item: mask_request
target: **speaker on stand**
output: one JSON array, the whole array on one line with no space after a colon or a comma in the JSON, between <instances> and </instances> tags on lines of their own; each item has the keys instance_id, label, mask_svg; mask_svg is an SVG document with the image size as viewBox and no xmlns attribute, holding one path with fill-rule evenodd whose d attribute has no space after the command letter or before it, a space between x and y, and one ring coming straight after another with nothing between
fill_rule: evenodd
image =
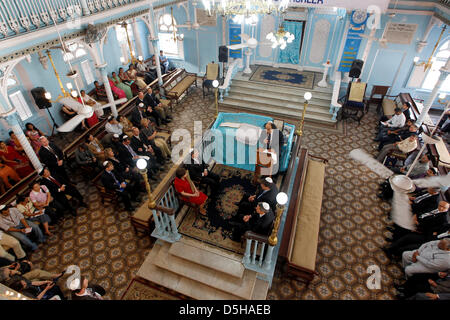
<instances>
[{"instance_id":1,"label":"speaker on stand","mask_svg":"<svg viewBox=\"0 0 450 320\"><path fill-rule=\"evenodd\" d=\"M225 71L224 67L224 63L227 63L228 61L228 48L225 46L219 46L219 62L223 63L222 64L222 79L223 81Z\"/></svg>"},{"instance_id":2,"label":"speaker on stand","mask_svg":"<svg viewBox=\"0 0 450 320\"><path fill-rule=\"evenodd\" d=\"M46 109L48 112L53 124L51 135L52 136L53 136L55 128L57 129L58 127L49 109L50 107L51 109L52 105L50 101L45 97L46 90L41 87L37 87L33 89L32 88L31 93L35 101L35 102L39 109Z\"/></svg>"},{"instance_id":3,"label":"speaker on stand","mask_svg":"<svg viewBox=\"0 0 450 320\"><path fill-rule=\"evenodd\" d=\"M351 68L350 66L349 77L353 79L352 80L355 78L359 78L361 74L362 68L364 63L362 60L356 59L352 62Z\"/></svg>"}]
</instances>

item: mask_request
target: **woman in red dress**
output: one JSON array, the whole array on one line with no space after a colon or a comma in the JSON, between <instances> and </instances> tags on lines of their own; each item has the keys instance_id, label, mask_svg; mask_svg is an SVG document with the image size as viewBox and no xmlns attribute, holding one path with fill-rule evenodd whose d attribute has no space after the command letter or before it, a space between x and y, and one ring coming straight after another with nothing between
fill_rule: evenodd
<instances>
[{"instance_id":1,"label":"woman in red dress","mask_svg":"<svg viewBox=\"0 0 450 320\"><path fill-rule=\"evenodd\" d=\"M176 176L174 182L174 186L177 192L181 194L182 200L188 202L199 205L199 211L202 215L206 215L206 211L204 207L205 203L208 198L205 194L197 190L197 189L190 179L188 179L188 172L185 168L181 167L176 170Z\"/></svg>"},{"instance_id":2,"label":"woman in red dress","mask_svg":"<svg viewBox=\"0 0 450 320\"><path fill-rule=\"evenodd\" d=\"M4 141L0 141L0 156L5 164L13 168L19 175L22 178L28 175L35 170L30 166L28 158L20 154L11 146L7 146Z\"/></svg>"}]
</instances>

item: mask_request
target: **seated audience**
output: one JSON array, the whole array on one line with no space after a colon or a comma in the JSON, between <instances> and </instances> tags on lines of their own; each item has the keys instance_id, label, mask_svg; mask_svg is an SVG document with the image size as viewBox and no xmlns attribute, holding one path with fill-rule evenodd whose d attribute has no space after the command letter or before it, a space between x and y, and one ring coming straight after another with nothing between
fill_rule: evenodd
<instances>
[{"instance_id":1,"label":"seated audience","mask_svg":"<svg viewBox=\"0 0 450 320\"><path fill-rule=\"evenodd\" d=\"M20 242L17 239L10 235L0 230L0 258L4 258L12 262L16 260L16 258L18 259L22 259L26 257L26 255L24 251L21 246ZM11 248L14 252L15 256L14 256L7 251Z\"/></svg>"},{"instance_id":2,"label":"seated audience","mask_svg":"<svg viewBox=\"0 0 450 320\"><path fill-rule=\"evenodd\" d=\"M161 151L164 158L169 159L170 159L171 155L171 151L165 140L162 137L158 136L158 131L154 130L151 124L150 125L150 120L144 117L141 121L141 130L140 130L143 135L147 140L148 144L149 144L153 147L155 146L159 148Z\"/></svg>"},{"instance_id":3,"label":"seated audience","mask_svg":"<svg viewBox=\"0 0 450 320\"><path fill-rule=\"evenodd\" d=\"M104 85L99 85L101 84L97 81L94 81L95 91L97 98L99 101L103 101L108 103L109 100L108 99L106 91L104 87Z\"/></svg>"},{"instance_id":4,"label":"seated audience","mask_svg":"<svg viewBox=\"0 0 450 320\"><path fill-rule=\"evenodd\" d=\"M16 172L22 179L34 171L29 162L28 158L22 155L15 150L14 147L6 145L5 141L0 141L0 158L4 164L9 166L16 171Z\"/></svg>"},{"instance_id":5,"label":"seated audience","mask_svg":"<svg viewBox=\"0 0 450 320\"><path fill-rule=\"evenodd\" d=\"M74 300L101 300L105 299L103 297L106 293L105 289L99 285L93 284L94 285L89 285L88 280L89 279L85 278L82 283L82 285L80 289L79 286L79 281L75 280L74 282L76 283L73 288L71 284L71 288L72 292L71 299Z\"/></svg>"},{"instance_id":6,"label":"seated audience","mask_svg":"<svg viewBox=\"0 0 450 320\"><path fill-rule=\"evenodd\" d=\"M24 155L24 151L22 146L19 140L13 131L9 131L10 141L9 139L8 145L13 147L18 153Z\"/></svg>"},{"instance_id":7,"label":"seated audience","mask_svg":"<svg viewBox=\"0 0 450 320\"><path fill-rule=\"evenodd\" d=\"M402 263L405 270L405 274L407 279L415 274L422 273L431 273L444 272L450 270L450 239L442 239L428 242L424 244L416 251L409 251L403 252L402 259Z\"/></svg>"},{"instance_id":8,"label":"seated audience","mask_svg":"<svg viewBox=\"0 0 450 320\"><path fill-rule=\"evenodd\" d=\"M76 188L69 182L62 177L52 173L50 171L46 166L45 168L41 170L40 174L42 177L41 183L47 187L52 197L64 206L65 209L70 211L73 216L76 216L76 211L70 204L67 198L67 194L77 199L80 206L87 208L89 207L84 201L82 196Z\"/></svg>"},{"instance_id":9,"label":"seated audience","mask_svg":"<svg viewBox=\"0 0 450 320\"><path fill-rule=\"evenodd\" d=\"M398 129L392 130L389 129L384 131L382 134L378 135L376 139L373 140L376 141L380 142L377 150L381 150L384 145L392 143L403 140L411 135L411 133L417 133L418 129L418 127L410 120L408 120L405 125L404 127Z\"/></svg>"},{"instance_id":10,"label":"seated audience","mask_svg":"<svg viewBox=\"0 0 450 320\"><path fill-rule=\"evenodd\" d=\"M126 182L119 172L114 170L114 166L112 162L106 161L104 163L105 168L102 174L101 179L103 185L107 190L115 192L124 204L126 210L131 212L134 211L134 207L132 206L131 201L137 202L137 198L139 194L140 188L136 183L130 184Z\"/></svg>"},{"instance_id":11,"label":"seated audience","mask_svg":"<svg viewBox=\"0 0 450 320\"><path fill-rule=\"evenodd\" d=\"M45 185L41 185L38 181L31 182L29 197L35 208L39 210L45 210L45 213L49 215L53 221L57 221L62 218L62 214L66 209L63 204L59 203L57 200L52 197L49 190Z\"/></svg>"},{"instance_id":12,"label":"seated audience","mask_svg":"<svg viewBox=\"0 0 450 320\"><path fill-rule=\"evenodd\" d=\"M6 189L8 189L12 188L12 185L15 184L21 180L20 176L17 173L14 169L4 163L4 160L0 158L0 178L3 182L4 185Z\"/></svg>"},{"instance_id":13,"label":"seated audience","mask_svg":"<svg viewBox=\"0 0 450 320\"><path fill-rule=\"evenodd\" d=\"M86 139L86 144L89 149L94 156L94 157L98 159L98 161L102 163L105 160L104 155L104 148L97 138L95 138L91 133Z\"/></svg>"},{"instance_id":14,"label":"seated audience","mask_svg":"<svg viewBox=\"0 0 450 320\"><path fill-rule=\"evenodd\" d=\"M139 90L139 88L137 85L134 80L132 80L124 70L123 68L119 68L119 72L118 76L124 84L128 85L132 91L132 92L134 96L138 94Z\"/></svg>"},{"instance_id":15,"label":"seated audience","mask_svg":"<svg viewBox=\"0 0 450 320\"><path fill-rule=\"evenodd\" d=\"M152 147L147 141L146 137L141 133L137 127L132 127L132 134L130 142L132 148L137 154L155 158L158 166L163 166L165 161L161 151L158 147Z\"/></svg>"},{"instance_id":16,"label":"seated audience","mask_svg":"<svg viewBox=\"0 0 450 320\"><path fill-rule=\"evenodd\" d=\"M418 178L426 176L427 172L429 168L429 160L428 155L424 154L415 165L411 171L409 175L413 178ZM406 174L409 170L412 164L412 162L410 165L404 166L400 168L395 167L390 170L394 171L396 173L402 173Z\"/></svg>"},{"instance_id":17,"label":"seated audience","mask_svg":"<svg viewBox=\"0 0 450 320\"><path fill-rule=\"evenodd\" d=\"M416 213L415 211L413 217L414 222L417 226L417 231L428 234L438 231L443 225L447 223L447 217L448 211L450 204L445 201L440 201L438 207L435 209L424 212Z\"/></svg>"},{"instance_id":18,"label":"seated audience","mask_svg":"<svg viewBox=\"0 0 450 320\"><path fill-rule=\"evenodd\" d=\"M122 82L122 80L117 76L116 72L112 72L112 74L111 78L117 88L123 90L126 96L127 100L129 100L133 98L133 93L130 86Z\"/></svg>"},{"instance_id":19,"label":"seated audience","mask_svg":"<svg viewBox=\"0 0 450 320\"><path fill-rule=\"evenodd\" d=\"M122 137L122 142L118 148L118 157L121 163L125 164L131 168L136 168L136 161L141 158L137 153L131 146L131 142L129 137L126 135ZM149 179L156 180L155 176L157 175L158 171L157 169L158 167L155 160L150 156L147 162L148 164L147 170Z\"/></svg>"},{"instance_id":20,"label":"seated audience","mask_svg":"<svg viewBox=\"0 0 450 320\"><path fill-rule=\"evenodd\" d=\"M94 155L90 150L86 144L82 143L78 147L75 152L75 159L77 164L83 166L89 167L95 171L99 171L100 169L98 164L97 159Z\"/></svg>"},{"instance_id":21,"label":"seated audience","mask_svg":"<svg viewBox=\"0 0 450 320\"><path fill-rule=\"evenodd\" d=\"M187 202L198 205L199 207L199 211L202 215L206 215L206 211L204 207L208 198L207 196L196 188L194 184L188 176L188 172L184 167L179 167L176 171L176 176L174 182L174 186L176 190L181 196L181 200Z\"/></svg>"},{"instance_id":22,"label":"seated audience","mask_svg":"<svg viewBox=\"0 0 450 320\"><path fill-rule=\"evenodd\" d=\"M389 120L382 122L381 120L380 125L379 132L386 131L390 128L400 128L404 126L407 120L403 112L403 109L398 107L394 109L394 114Z\"/></svg>"},{"instance_id":23,"label":"seated audience","mask_svg":"<svg viewBox=\"0 0 450 320\"><path fill-rule=\"evenodd\" d=\"M26 219L20 212L17 208L12 207L8 207L4 205L0 205L0 228L7 232L11 235L16 238L25 246L33 251L39 250L37 244L32 241L31 240L28 235L32 234L36 237L38 242L42 243L46 241L45 237L37 224Z\"/></svg>"},{"instance_id":24,"label":"seated audience","mask_svg":"<svg viewBox=\"0 0 450 320\"><path fill-rule=\"evenodd\" d=\"M421 214L428 211L432 210L438 207L439 203L439 194L440 188L433 188L429 188L418 191L417 190L409 196L410 201L413 213L417 214Z\"/></svg>"},{"instance_id":25,"label":"seated audience","mask_svg":"<svg viewBox=\"0 0 450 320\"><path fill-rule=\"evenodd\" d=\"M150 86L147 90L147 92L144 97L144 104L152 108L159 114L160 118L164 120L168 123L171 122L172 117L169 115L170 107L169 105L164 106L156 96L153 92L152 88Z\"/></svg>"},{"instance_id":26,"label":"seated audience","mask_svg":"<svg viewBox=\"0 0 450 320\"><path fill-rule=\"evenodd\" d=\"M275 218L274 214L270 206L267 202L258 202L253 211L244 214L240 214L236 222L229 223L234 226L233 231L232 240L236 241L240 241L242 236L245 232L250 230L255 233L267 236L269 235L272 229L273 222Z\"/></svg>"},{"instance_id":27,"label":"seated audience","mask_svg":"<svg viewBox=\"0 0 450 320\"><path fill-rule=\"evenodd\" d=\"M202 159L200 159L198 150L194 149L191 153L190 163L184 165L189 170L189 175L192 180L197 182L200 184L204 184L208 185L211 189L211 195L216 196L219 189L219 185L220 177L216 174L209 171L208 166Z\"/></svg>"},{"instance_id":28,"label":"seated audience","mask_svg":"<svg viewBox=\"0 0 450 320\"><path fill-rule=\"evenodd\" d=\"M390 153L394 151L399 151L406 154L416 149L418 145L417 136L416 134L411 134L409 137L401 141L393 143L394 144L388 144L383 147L379 153L376 159L381 162L383 162L384 158Z\"/></svg>"},{"instance_id":29,"label":"seated audience","mask_svg":"<svg viewBox=\"0 0 450 320\"><path fill-rule=\"evenodd\" d=\"M145 82L148 84L149 84L157 78L157 75L155 71L154 70L150 70L143 61L139 60L138 61L136 64L136 68L138 72L138 76L139 76L143 77Z\"/></svg>"},{"instance_id":30,"label":"seated audience","mask_svg":"<svg viewBox=\"0 0 450 320\"><path fill-rule=\"evenodd\" d=\"M49 141L45 136L41 136L39 140L41 141L42 146L39 151L39 157L41 161L44 165L48 167L51 172L60 176L65 179L70 181L69 177L65 168L65 164L64 155L61 149L55 144Z\"/></svg>"},{"instance_id":31,"label":"seated audience","mask_svg":"<svg viewBox=\"0 0 450 320\"><path fill-rule=\"evenodd\" d=\"M105 125L105 131L111 134L115 134L122 135L123 131L123 125L118 122L117 119L112 116L109 116Z\"/></svg>"},{"instance_id":32,"label":"seated audience","mask_svg":"<svg viewBox=\"0 0 450 320\"><path fill-rule=\"evenodd\" d=\"M123 129L122 129L125 134L129 136L133 135L132 134L133 123L125 116L124 115L120 115L118 118L120 124L122 125Z\"/></svg>"},{"instance_id":33,"label":"seated audience","mask_svg":"<svg viewBox=\"0 0 450 320\"><path fill-rule=\"evenodd\" d=\"M109 84L110 84L111 90L113 93L115 97L116 95L118 99L127 98L125 91L117 87L116 86L112 79L108 77Z\"/></svg>"},{"instance_id":34,"label":"seated audience","mask_svg":"<svg viewBox=\"0 0 450 320\"><path fill-rule=\"evenodd\" d=\"M120 162L119 159L116 158L115 153L112 148L106 148L104 153L105 159L105 161L108 161L114 164L114 170L120 173L120 175L124 177L128 182L133 181L138 182L140 183L142 179L142 175L138 173L137 168L133 168L124 163Z\"/></svg>"},{"instance_id":35,"label":"seated audience","mask_svg":"<svg viewBox=\"0 0 450 320\"><path fill-rule=\"evenodd\" d=\"M168 72L169 70L169 61L168 59L164 54L163 50L160 50L160 54L159 58L160 60L161 72L164 74Z\"/></svg>"},{"instance_id":36,"label":"seated audience","mask_svg":"<svg viewBox=\"0 0 450 320\"><path fill-rule=\"evenodd\" d=\"M447 272L439 272L434 274L416 274L412 276L403 284L395 287L400 293L396 295L398 299L425 300L450 300L450 274Z\"/></svg>"},{"instance_id":37,"label":"seated audience","mask_svg":"<svg viewBox=\"0 0 450 320\"><path fill-rule=\"evenodd\" d=\"M25 135L28 137L35 152L38 152L40 147L41 147L41 144L39 140L39 137L45 135L31 123L26 123L25 128Z\"/></svg>"},{"instance_id":38,"label":"seated audience","mask_svg":"<svg viewBox=\"0 0 450 320\"><path fill-rule=\"evenodd\" d=\"M50 228L54 229L54 227L48 225L51 221L50 217L45 213L45 209L41 209L39 210L35 208L30 198L20 194L17 198L17 208L28 221L37 222L42 224L45 234L49 236L53 236L54 235L50 232Z\"/></svg>"},{"instance_id":39,"label":"seated audience","mask_svg":"<svg viewBox=\"0 0 450 320\"><path fill-rule=\"evenodd\" d=\"M13 281L9 286L10 288L30 298L38 300L49 300L55 296L59 296L61 300L66 300L59 286L55 284L55 282L49 280L41 281L31 281L24 279L20 280Z\"/></svg>"},{"instance_id":40,"label":"seated audience","mask_svg":"<svg viewBox=\"0 0 450 320\"><path fill-rule=\"evenodd\" d=\"M129 67L128 71L126 72L129 78L135 82L141 90L146 88L147 85L142 77L140 77L136 74L138 73L133 64L130 64Z\"/></svg>"},{"instance_id":41,"label":"seated audience","mask_svg":"<svg viewBox=\"0 0 450 320\"><path fill-rule=\"evenodd\" d=\"M246 193L238 204L239 206L238 214L234 217L236 217L240 214L247 214L254 211L254 209L259 202L264 202L268 203L273 211L277 210L276 209L276 197L278 193L278 190L272 179L269 177L260 180L259 187L256 193L253 195Z\"/></svg>"},{"instance_id":42,"label":"seated audience","mask_svg":"<svg viewBox=\"0 0 450 320\"><path fill-rule=\"evenodd\" d=\"M138 97L136 100L136 107L133 111L131 115L131 120L133 124L137 127L139 127L141 121L144 117L148 118L159 126L162 124L166 124L169 122L162 118L161 118L160 114L155 110L151 107L147 105L145 101L143 92L139 92Z\"/></svg>"}]
</instances>

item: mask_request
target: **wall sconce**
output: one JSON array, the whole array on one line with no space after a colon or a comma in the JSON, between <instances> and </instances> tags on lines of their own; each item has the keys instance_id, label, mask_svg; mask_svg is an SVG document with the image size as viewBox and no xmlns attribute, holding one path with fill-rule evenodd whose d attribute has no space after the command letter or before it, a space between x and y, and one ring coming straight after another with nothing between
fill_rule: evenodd
<instances>
[{"instance_id":1,"label":"wall sconce","mask_svg":"<svg viewBox=\"0 0 450 320\"><path fill-rule=\"evenodd\" d=\"M435 57L431 57L426 63L425 61L419 62L419 58L420 59L417 55L413 60L415 66L424 66L424 71L425 71L430 68L431 68L436 59Z\"/></svg>"},{"instance_id":2,"label":"wall sconce","mask_svg":"<svg viewBox=\"0 0 450 320\"><path fill-rule=\"evenodd\" d=\"M447 104L447 100L443 100L446 98L447 94L442 92L442 93L439 94L437 102L440 104L445 105Z\"/></svg>"},{"instance_id":3,"label":"wall sconce","mask_svg":"<svg viewBox=\"0 0 450 320\"><path fill-rule=\"evenodd\" d=\"M71 84L70 82L66 84L67 88L70 90L72 90L72 87L73 89L72 82Z\"/></svg>"}]
</instances>

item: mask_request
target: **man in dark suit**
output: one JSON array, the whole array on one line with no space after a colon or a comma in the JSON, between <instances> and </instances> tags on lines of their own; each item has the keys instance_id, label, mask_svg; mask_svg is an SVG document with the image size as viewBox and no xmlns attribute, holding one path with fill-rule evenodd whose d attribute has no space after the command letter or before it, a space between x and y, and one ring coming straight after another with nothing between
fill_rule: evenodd
<instances>
[{"instance_id":1,"label":"man in dark suit","mask_svg":"<svg viewBox=\"0 0 450 320\"><path fill-rule=\"evenodd\" d=\"M262 202L267 202L270 206L273 211L277 210L276 209L276 197L278 193L278 190L272 179L268 177L261 180L260 183L259 190L253 195L245 194L239 204L239 209L237 214L235 217L240 221L239 215L245 215L253 211L257 203Z\"/></svg>"},{"instance_id":2,"label":"man in dark suit","mask_svg":"<svg viewBox=\"0 0 450 320\"><path fill-rule=\"evenodd\" d=\"M39 173L42 177L41 184L45 185L49 190L52 197L57 201L63 205L72 215L76 216L76 211L70 204L70 203L65 195L69 195L77 199L79 203L79 206L83 207L88 208L88 207L79 191L69 182L62 177L56 174L52 174L50 170L45 166L44 169Z\"/></svg>"},{"instance_id":3,"label":"man in dark suit","mask_svg":"<svg viewBox=\"0 0 450 320\"><path fill-rule=\"evenodd\" d=\"M118 157L121 163L125 164L131 168L136 168L136 161L141 157L137 153L131 146L131 142L128 136L124 135L122 138L122 142L118 148L119 153ZM156 181L157 180L154 176L158 173L157 168L155 161L149 158L148 164L148 168L147 170L149 179Z\"/></svg>"},{"instance_id":4,"label":"man in dark suit","mask_svg":"<svg viewBox=\"0 0 450 320\"><path fill-rule=\"evenodd\" d=\"M162 119L166 120L167 122L171 122L172 117L169 115L169 111L170 107L168 105L166 106L163 105L153 92L152 88L150 87L149 87L146 94L144 98L144 101L147 106L149 106L155 110L160 115Z\"/></svg>"},{"instance_id":5,"label":"man in dark suit","mask_svg":"<svg viewBox=\"0 0 450 320\"><path fill-rule=\"evenodd\" d=\"M439 202L439 188L429 188L416 193L413 196L409 197L411 204L412 212L417 215L429 211L434 210L438 206Z\"/></svg>"},{"instance_id":6,"label":"man in dark suit","mask_svg":"<svg viewBox=\"0 0 450 320\"><path fill-rule=\"evenodd\" d=\"M125 178L123 178L119 172L114 170L114 165L108 161L104 161L105 169L102 174L101 179L103 185L107 190L115 192L124 204L127 211L133 211L134 209L130 201L136 202L137 197L140 191L138 186L135 184L129 184L125 182Z\"/></svg>"},{"instance_id":7,"label":"man in dark suit","mask_svg":"<svg viewBox=\"0 0 450 320\"><path fill-rule=\"evenodd\" d=\"M190 178L194 181L199 181L201 185L203 183L208 185L211 189L214 196L219 189L219 185L220 177L216 174L213 173L208 170L208 165L203 162L203 159L200 159L198 150L194 149L191 153L191 161L184 166L188 169Z\"/></svg>"},{"instance_id":8,"label":"man in dark suit","mask_svg":"<svg viewBox=\"0 0 450 320\"><path fill-rule=\"evenodd\" d=\"M450 205L447 201L440 201L438 207L435 209L430 211L415 215L413 215L413 219L417 226L417 231L427 234L431 234L438 231L442 226L447 223L447 216Z\"/></svg>"},{"instance_id":9,"label":"man in dark suit","mask_svg":"<svg viewBox=\"0 0 450 320\"><path fill-rule=\"evenodd\" d=\"M272 226L275 216L268 203L266 202L259 202L256 206L255 210L252 214L248 214L243 216L241 221L237 223L231 224L234 225L233 231L232 240L239 241L244 233L249 230L256 233L261 235L268 236L272 230Z\"/></svg>"},{"instance_id":10,"label":"man in dark suit","mask_svg":"<svg viewBox=\"0 0 450 320\"><path fill-rule=\"evenodd\" d=\"M151 157L156 156L157 163L161 166L164 165L165 160L160 149L156 146L152 146L147 143L147 139L140 131L136 126L132 128L133 135L130 141L131 146L136 153L140 155L145 155Z\"/></svg>"},{"instance_id":11,"label":"man in dark suit","mask_svg":"<svg viewBox=\"0 0 450 320\"><path fill-rule=\"evenodd\" d=\"M57 174L62 177L69 181L70 180L64 166L64 159L63 161L64 156L62 151L55 144L50 142L45 136L41 136L39 140L43 146L39 150L38 154L41 162L45 164L53 173Z\"/></svg>"}]
</instances>

